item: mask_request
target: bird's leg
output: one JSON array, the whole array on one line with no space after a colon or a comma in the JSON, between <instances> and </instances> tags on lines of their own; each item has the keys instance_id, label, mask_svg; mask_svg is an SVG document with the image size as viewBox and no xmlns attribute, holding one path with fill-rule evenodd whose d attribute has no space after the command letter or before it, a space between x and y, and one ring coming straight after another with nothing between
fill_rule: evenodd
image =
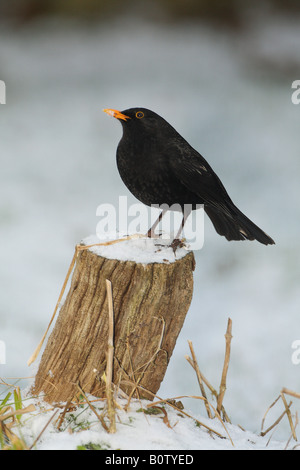
<instances>
[{"instance_id":1,"label":"bird's leg","mask_svg":"<svg viewBox=\"0 0 300 470\"><path fill-rule=\"evenodd\" d=\"M181 243L182 243L179 237L182 232L186 221L191 212L191 209L187 210L184 210L183 212L183 216L181 224L176 236L173 240L170 246L173 250L173 251L175 255L176 250Z\"/></svg>"},{"instance_id":2,"label":"bird's leg","mask_svg":"<svg viewBox=\"0 0 300 470\"><path fill-rule=\"evenodd\" d=\"M147 237L152 238L156 238L156 236L154 232L155 229L160 222L167 211L167 209L163 209L159 216L155 222L152 226L148 231L147 233Z\"/></svg>"}]
</instances>

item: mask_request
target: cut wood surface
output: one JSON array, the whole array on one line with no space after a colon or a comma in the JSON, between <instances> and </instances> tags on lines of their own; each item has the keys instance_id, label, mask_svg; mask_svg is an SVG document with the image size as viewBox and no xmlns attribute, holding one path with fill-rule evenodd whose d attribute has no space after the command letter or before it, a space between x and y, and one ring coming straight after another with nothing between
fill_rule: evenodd
<instances>
[{"instance_id":1,"label":"cut wood surface","mask_svg":"<svg viewBox=\"0 0 300 470\"><path fill-rule=\"evenodd\" d=\"M112 382L126 394L151 399L158 390L165 373L178 336L182 327L191 302L193 291L193 272L195 265L193 252L188 252L178 260L162 262L142 263L107 258L89 250L84 250L78 254L68 294L60 310L56 323L45 347L35 379L33 390L36 394L42 394L49 403L70 401L78 391L78 384L85 393L101 397L105 396L109 325L109 306L106 280L111 282L113 317L113 340L114 344Z\"/></svg>"}]
</instances>

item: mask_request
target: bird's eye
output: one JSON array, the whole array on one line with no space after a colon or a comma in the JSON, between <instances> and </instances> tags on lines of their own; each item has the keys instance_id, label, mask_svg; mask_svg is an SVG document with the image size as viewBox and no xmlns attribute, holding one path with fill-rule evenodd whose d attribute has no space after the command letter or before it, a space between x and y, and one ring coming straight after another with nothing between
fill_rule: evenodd
<instances>
[{"instance_id":1,"label":"bird's eye","mask_svg":"<svg viewBox=\"0 0 300 470\"><path fill-rule=\"evenodd\" d=\"M139 111L136 113L136 117L139 119L143 118L144 117L144 113L140 111Z\"/></svg>"}]
</instances>

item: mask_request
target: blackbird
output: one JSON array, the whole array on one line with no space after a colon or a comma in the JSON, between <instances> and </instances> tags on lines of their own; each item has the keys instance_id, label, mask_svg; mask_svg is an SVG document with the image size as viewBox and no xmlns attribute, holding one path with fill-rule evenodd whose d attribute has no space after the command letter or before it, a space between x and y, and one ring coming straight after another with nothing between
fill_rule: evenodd
<instances>
[{"instance_id":1,"label":"blackbird","mask_svg":"<svg viewBox=\"0 0 300 470\"><path fill-rule=\"evenodd\" d=\"M221 181L208 163L168 122L153 111L143 108L133 108L122 111L107 108L103 111L121 121L123 129L123 135L118 145L117 152L117 164L120 175L124 183L134 196L147 206L165 204L171 209L174 204L181 208L183 215L181 226L171 245L174 251L180 243L179 237L190 211L183 210L186 204L193 210L200 204L204 204L204 210L211 220L217 233L229 240L256 240L265 245L276 243L270 237L241 212L232 201ZM165 208L147 234L149 237L154 236L154 230L166 211Z\"/></svg>"}]
</instances>

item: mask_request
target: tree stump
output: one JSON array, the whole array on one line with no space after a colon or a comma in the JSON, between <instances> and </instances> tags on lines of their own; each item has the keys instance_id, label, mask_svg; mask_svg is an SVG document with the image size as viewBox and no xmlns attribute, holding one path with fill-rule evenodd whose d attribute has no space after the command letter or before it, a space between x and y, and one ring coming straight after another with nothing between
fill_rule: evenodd
<instances>
[{"instance_id":1,"label":"tree stump","mask_svg":"<svg viewBox=\"0 0 300 470\"><path fill-rule=\"evenodd\" d=\"M108 305L106 280L111 281L113 302L114 330L113 383L128 395L136 394L140 397L152 400L159 388L192 299L193 289L193 271L195 266L194 255L183 248L178 249L175 258L171 248L154 245L162 242L149 239L140 239L117 243L118 246L103 247L102 251L92 248L80 252L77 258L68 294L61 308L55 325L43 353L33 387L33 393L43 394L45 401L50 403L65 402L72 399L78 391L78 383L84 392L99 397L105 396L105 381L103 375L106 369L108 337ZM125 260L120 255L121 249L125 254ZM148 253L148 258L143 259L144 253ZM149 250L152 259L149 263Z\"/></svg>"}]
</instances>

